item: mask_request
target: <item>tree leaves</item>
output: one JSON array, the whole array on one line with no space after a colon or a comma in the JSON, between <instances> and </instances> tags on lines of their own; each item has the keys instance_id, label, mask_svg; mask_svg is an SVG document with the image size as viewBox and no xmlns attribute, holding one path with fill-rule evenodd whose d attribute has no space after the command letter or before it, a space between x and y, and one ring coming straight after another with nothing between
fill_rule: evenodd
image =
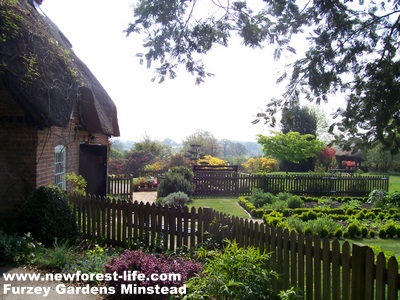
<instances>
[{"instance_id":1,"label":"tree leaves","mask_svg":"<svg viewBox=\"0 0 400 300\"><path fill-rule=\"evenodd\" d=\"M322 1L314 0L306 1L286 0L264 1L265 8L257 12L250 9L246 1L225 1L213 2L215 6L204 10L203 14L195 9L200 6L200 1L164 0L138 0L134 10L134 19L126 31L128 35L141 33L145 35L144 46L148 51L144 55L148 67L154 67L157 74L154 78L161 82L168 78L175 78L178 65L183 64L188 72L194 75L196 84L202 83L210 75L198 55L207 54L215 44L226 46L233 33L241 37L244 45L250 47L262 47L266 44L276 44L274 59L281 59L284 52L297 53L292 39L297 33L310 32L307 39L309 46L305 55L290 65L290 70L283 70L278 82L287 84L286 92L278 99L271 99L265 111L259 114L255 123L263 119L266 124L275 125L275 115L282 107L303 99L318 103L328 100L330 95L346 92L348 104L346 109L342 109L337 112L338 120L334 125L341 132L336 135L336 143L343 145L353 144L359 147L372 145L375 141L381 141L390 150L397 153L400 149L399 120L398 112L399 108L397 94L399 78L398 72L400 40L400 20L399 1L386 0L379 3L372 1ZM158 62L159 66L154 66L153 62Z\"/></svg>"}]
</instances>

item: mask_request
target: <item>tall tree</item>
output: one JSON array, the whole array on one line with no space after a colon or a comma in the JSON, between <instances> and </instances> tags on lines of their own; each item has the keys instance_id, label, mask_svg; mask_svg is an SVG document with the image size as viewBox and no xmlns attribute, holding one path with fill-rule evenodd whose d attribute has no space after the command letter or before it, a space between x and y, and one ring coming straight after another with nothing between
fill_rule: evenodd
<instances>
[{"instance_id":1,"label":"tall tree","mask_svg":"<svg viewBox=\"0 0 400 300\"><path fill-rule=\"evenodd\" d=\"M201 154L204 155L210 155L216 157L220 156L220 152L221 148L218 141L213 134L207 131L201 130L197 130L195 133L187 137L183 142L183 144L182 151L186 152L192 148L192 145L199 145L201 150Z\"/></svg>"},{"instance_id":2,"label":"tall tree","mask_svg":"<svg viewBox=\"0 0 400 300\"><path fill-rule=\"evenodd\" d=\"M331 128L336 127L341 132L335 136L342 146L370 145L378 140L388 149L397 153L400 148L400 105L399 97L400 91L400 62L399 58L400 0L388 0L376 1L368 0L348 1L332 0L328 1L312 0L308 1L292 0L264 1L265 7L257 12L250 9L245 1L210 1L215 5L212 11L203 8L204 1L178 0L138 0L134 10L134 19L126 31L128 35L132 33L141 33L145 35L144 47L148 50L142 57L149 67L154 66L153 62L160 62L155 68L161 83L166 77L175 78L177 65L183 64L188 72L196 75L196 82L200 83L209 74L199 58L199 54L204 54L211 50L214 44L227 45L232 33L236 33L242 38L244 46L259 47L265 44L276 44L275 58L279 59L284 51L296 53L292 39L300 33L308 36L308 50L286 70L282 74L278 81L288 81L287 90L281 99L272 99L264 112L260 113L256 122L262 120L273 125L276 121L275 115L281 108L303 97L317 103L328 100L328 95L345 91L347 95L347 105L337 111L338 120Z\"/></svg>"},{"instance_id":3,"label":"tall tree","mask_svg":"<svg viewBox=\"0 0 400 300\"><path fill-rule=\"evenodd\" d=\"M301 106L297 104L293 105L282 108L281 127L281 131L285 134L289 132L298 132L301 134L311 134L316 136L317 130L317 119L316 114L312 111L306 106Z\"/></svg>"},{"instance_id":4,"label":"tall tree","mask_svg":"<svg viewBox=\"0 0 400 300\"><path fill-rule=\"evenodd\" d=\"M169 159L172 154L172 147L170 146L155 140L152 140L148 135L144 136L142 141L136 142L133 146L133 150L140 151L144 151L150 153L156 159L161 160L165 160Z\"/></svg>"},{"instance_id":5,"label":"tall tree","mask_svg":"<svg viewBox=\"0 0 400 300\"><path fill-rule=\"evenodd\" d=\"M288 161L294 163L298 163L303 160L308 158L315 157L317 153L321 151L325 146L321 141L315 139L314 135L306 134L302 135L297 132L290 132L285 134L280 132L274 132L274 136L270 136L258 135L258 143L262 145L265 156L271 156L279 160ZM288 173L288 165L286 168L286 173Z\"/></svg>"},{"instance_id":6,"label":"tall tree","mask_svg":"<svg viewBox=\"0 0 400 300\"><path fill-rule=\"evenodd\" d=\"M301 134L311 134L316 137L317 129L317 117L315 113L306 106L300 106L299 103L293 103L289 106L282 108L281 125L281 129L282 133L286 134L289 132L297 132ZM306 172L310 170L314 170L315 166L315 158L309 158L301 161L297 163L291 163L287 161L281 161L281 165L283 165L287 170L292 172L296 171L301 172Z\"/></svg>"}]
</instances>

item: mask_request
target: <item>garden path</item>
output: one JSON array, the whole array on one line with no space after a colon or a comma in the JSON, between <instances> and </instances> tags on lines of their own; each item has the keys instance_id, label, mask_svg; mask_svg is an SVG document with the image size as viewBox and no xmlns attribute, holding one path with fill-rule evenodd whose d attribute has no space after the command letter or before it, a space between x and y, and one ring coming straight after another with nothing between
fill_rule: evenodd
<instances>
[{"instance_id":1,"label":"garden path","mask_svg":"<svg viewBox=\"0 0 400 300\"><path fill-rule=\"evenodd\" d=\"M141 201L145 203L149 202L151 204L155 202L157 197L157 192L155 191L153 192L134 192L133 195L133 201L137 201L140 203Z\"/></svg>"}]
</instances>

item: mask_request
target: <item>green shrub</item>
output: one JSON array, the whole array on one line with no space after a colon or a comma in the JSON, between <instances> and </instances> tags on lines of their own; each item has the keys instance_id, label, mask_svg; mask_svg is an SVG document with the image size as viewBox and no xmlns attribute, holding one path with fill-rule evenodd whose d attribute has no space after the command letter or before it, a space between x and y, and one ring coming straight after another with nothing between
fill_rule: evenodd
<instances>
[{"instance_id":1,"label":"green shrub","mask_svg":"<svg viewBox=\"0 0 400 300\"><path fill-rule=\"evenodd\" d=\"M303 221L314 220L318 218L318 216L316 212L310 210L307 212L303 212L303 213L299 215L299 218L303 220Z\"/></svg>"},{"instance_id":2,"label":"green shrub","mask_svg":"<svg viewBox=\"0 0 400 300\"><path fill-rule=\"evenodd\" d=\"M368 237L369 231L367 227L363 226L362 226L360 230L361 236L365 238L366 237Z\"/></svg>"},{"instance_id":3,"label":"green shrub","mask_svg":"<svg viewBox=\"0 0 400 300\"><path fill-rule=\"evenodd\" d=\"M187 167L183 166L176 166L169 169L168 173L174 173L183 175L184 178L190 182L193 182L194 176L194 174L192 170Z\"/></svg>"},{"instance_id":4,"label":"green shrub","mask_svg":"<svg viewBox=\"0 0 400 300\"><path fill-rule=\"evenodd\" d=\"M262 189L259 189L257 188L252 190L252 193L249 199L250 202L257 208L263 207L263 206L267 204L271 204L276 198L272 193L264 193Z\"/></svg>"},{"instance_id":5,"label":"green shrub","mask_svg":"<svg viewBox=\"0 0 400 300\"><path fill-rule=\"evenodd\" d=\"M365 213L365 219L371 220L375 219L375 213L370 211L370 213L369 211L366 215Z\"/></svg>"},{"instance_id":6,"label":"green shrub","mask_svg":"<svg viewBox=\"0 0 400 300\"><path fill-rule=\"evenodd\" d=\"M158 198L156 203L158 204L170 206L184 206L190 201L189 196L182 192L176 192L170 194L164 198Z\"/></svg>"},{"instance_id":7,"label":"green shrub","mask_svg":"<svg viewBox=\"0 0 400 300\"><path fill-rule=\"evenodd\" d=\"M380 190L374 190L369 194L368 198L367 203L371 204L373 207L377 207L382 208L387 206L389 202L388 195L386 191Z\"/></svg>"},{"instance_id":8,"label":"green shrub","mask_svg":"<svg viewBox=\"0 0 400 300\"><path fill-rule=\"evenodd\" d=\"M343 229L341 228L337 228L335 232L334 231L334 236L338 239L340 239L343 235Z\"/></svg>"},{"instance_id":9,"label":"green shrub","mask_svg":"<svg viewBox=\"0 0 400 300\"><path fill-rule=\"evenodd\" d=\"M275 199L272 203L266 204L262 207L265 209L265 208L270 209L277 210L281 210L283 211L287 206L287 202L284 200Z\"/></svg>"},{"instance_id":10,"label":"green shrub","mask_svg":"<svg viewBox=\"0 0 400 300\"><path fill-rule=\"evenodd\" d=\"M185 170L181 168L174 171L170 171L165 174L165 178L159 183L157 191L158 193L158 197L165 197L173 193L178 192L182 192L190 197L194 194L195 186L191 181L186 178L191 177L187 173L183 174L179 173L178 170Z\"/></svg>"},{"instance_id":11,"label":"green shrub","mask_svg":"<svg viewBox=\"0 0 400 300\"><path fill-rule=\"evenodd\" d=\"M360 233L360 229L358 225L359 224L352 223L350 224L349 224L346 230L346 236L350 238L354 238L359 237L361 232Z\"/></svg>"},{"instance_id":12,"label":"green shrub","mask_svg":"<svg viewBox=\"0 0 400 300\"><path fill-rule=\"evenodd\" d=\"M78 236L78 229L75 215L68 203L67 195L59 188L55 186L49 186L47 187L41 187L34 191L33 193L21 210L20 218L21 232L31 232L33 238L47 246L52 246L56 237L59 241L68 242L66 241L74 242Z\"/></svg>"},{"instance_id":13,"label":"green shrub","mask_svg":"<svg viewBox=\"0 0 400 300\"><path fill-rule=\"evenodd\" d=\"M15 234L9 235L0 230L0 266L7 266L20 265L32 262L36 257L37 249L42 247L34 241L29 232L23 236L19 236Z\"/></svg>"},{"instance_id":14,"label":"green shrub","mask_svg":"<svg viewBox=\"0 0 400 300\"><path fill-rule=\"evenodd\" d=\"M190 278L187 282L187 286L188 294L182 299L277 299L277 292L273 290L272 279L278 277L277 273L265 267L270 255L260 253L258 249L252 247L246 248L239 247L235 242L229 242L223 251L217 253L208 259L204 266L204 276L198 276Z\"/></svg>"},{"instance_id":15,"label":"green shrub","mask_svg":"<svg viewBox=\"0 0 400 300\"><path fill-rule=\"evenodd\" d=\"M312 228L308 226L307 225L304 229L304 234L309 235L313 235L314 233Z\"/></svg>"},{"instance_id":16,"label":"green shrub","mask_svg":"<svg viewBox=\"0 0 400 300\"><path fill-rule=\"evenodd\" d=\"M400 193L396 191L394 193L389 196L389 200L390 204L396 207L400 207Z\"/></svg>"},{"instance_id":17,"label":"green shrub","mask_svg":"<svg viewBox=\"0 0 400 300\"><path fill-rule=\"evenodd\" d=\"M56 238L54 242L53 247L45 248L42 254L38 257L37 264L41 266L58 272L62 270L68 263L75 260L76 255L72 250L72 249L66 242L62 243L58 243Z\"/></svg>"},{"instance_id":18,"label":"green shrub","mask_svg":"<svg viewBox=\"0 0 400 300\"><path fill-rule=\"evenodd\" d=\"M362 202L358 200L352 199L346 202L342 203L340 207L345 210L350 208L353 209L360 209L362 205Z\"/></svg>"},{"instance_id":19,"label":"green shrub","mask_svg":"<svg viewBox=\"0 0 400 300\"><path fill-rule=\"evenodd\" d=\"M298 196L291 196L287 201L287 207L292 209L296 208L300 208L304 206L304 201Z\"/></svg>"},{"instance_id":20,"label":"green shrub","mask_svg":"<svg viewBox=\"0 0 400 300\"><path fill-rule=\"evenodd\" d=\"M294 196L290 193L286 192L281 192L277 194L276 197L280 200L286 201L290 199L290 198Z\"/></svg>"},{"instance_id":21,"label":"green shrub","mask_svg":"<svg viewBox=\"0 0 400 300\"><path fill-rule=\"evenodd\" d=\"M384 228L380 228L378 234L380 238L386 238L386 230Z\"/></svg>"},{"instance_id":22,"label":"green shrub","mask_svg":"<svg viewBox=\"0 0 400 300\"><path fill-rule=\"evenodd\" d=\"M306 222L306 226L310 228L312 230L312 234L316 236L324 237L329 236L333 236L337 229L341 227L338 223L331 219L327 218L318 218L314 220L310 220Z\"/></svg>"},{"instance_id":23,"label":"green shrub","mask_svg":"<svg viewBox=\"0 0 400 300\"><path fill-rule=\"evenodd\" d=\"M268 216L264 219L266 223L275 227L279 226L278 225L282 220L282 219L278 217Z\"/></svg>"},{"instance_id":24,"label":"green shrub","mask_svg":"<svg viewBox=\"0 0 400 300\"><path fill-rule=\"evenodd\" d=\"M362 211L361 211L357 214L355 215L356 219L361 220L365 219L366 217L365 213Z\"/></svg>"},{"instance_id":25,"label":"green shrub","mask_svg":"<svg viewBox=\"0 0 400 300\"><path fill-rule=\"evenodd\" d=\"M387 237L392 238L395 236L397 231L396 232L396 227L394 223L388 223L387 225L386 223L385 230Z\"/></svg>"},{"instance_id":26,"label":"green shrub","mask_svg":"<svg viewBox=\"0 0 400 300\"><path fill-rule=\"evenodd\" d=\"M376 236L376 232L374 230L370 230L369 232L369 236L372 238L374 238Z\"/></svg>"},{"instance_id":27,"label":"green shrub","mask_svg":"<svg viewBox=\"0 0 400 300\"><path fill-rule=\"evenodd\" d=\"M298 232L304 232L304 226L305 222L296 216L291 216L293 217L288 217L286 220L287 225L289 229L293 229Z\"/></svg>"}]
</instances>

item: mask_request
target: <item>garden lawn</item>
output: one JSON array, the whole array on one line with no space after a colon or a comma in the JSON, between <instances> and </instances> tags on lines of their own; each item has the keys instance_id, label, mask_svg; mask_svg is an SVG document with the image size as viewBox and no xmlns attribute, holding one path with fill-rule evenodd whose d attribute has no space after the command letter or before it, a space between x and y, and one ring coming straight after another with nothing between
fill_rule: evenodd
<instances>
[{"instance_id":1,"label":"garden lawn","mask_svg":"<svg viewBox=\"0 0 400 300\"><path fill-rule=\"evenodd\" d=\"M392 192L399 191L400 193L400 175L389 175L389 193L394 193Z\"/></svg>"},{"instance_id":2,"label":"garden lawn","mask_svg":"<svg viewBox=\"0 0 400 300\"><path fill-rule=\"evenodd\" d=\"M242 218L251 218L240 206L238 203L238 198L203 198L199 199L194 199L189 202L188 206L190 209L193 205L196 209L200 207L209 207L217 211L222 212L229 215L236 216Z\"/></svg>"},{"instance_id":3,"label":"garden lawn","mask_svg":"<svg viewBox=\"0 0 400 300\"><path fill-rule=\"evenodd\" d=\"M385 254L390 254L389 257L394 254L398 260L399 258L400 260L400 239L384 239L378 238L370 239L366 238L368 239L349 239L345 240L347 241L351 244L355 243L359 244L363 244L368 246L372 248L376 247L380 247L381 251L378 252L386 252Z\"/></svg>"}]
</instances>

